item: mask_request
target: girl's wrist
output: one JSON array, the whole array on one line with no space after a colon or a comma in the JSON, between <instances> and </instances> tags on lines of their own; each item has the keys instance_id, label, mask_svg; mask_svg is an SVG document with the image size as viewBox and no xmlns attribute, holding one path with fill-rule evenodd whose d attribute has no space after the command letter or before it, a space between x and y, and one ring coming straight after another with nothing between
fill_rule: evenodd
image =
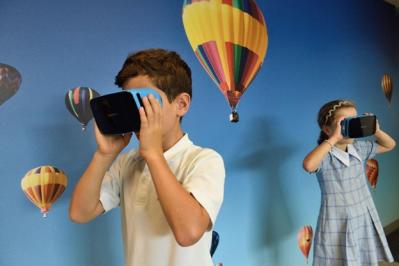
<instances>
[{"instance_id":1,"label":"girl's wrist","mask_svg":"<svg viewBox=\"0 0 399 266\"><path fill-rule=\"evenodd\" d=\"M330 151L334 146L334 144L329 140L324 140L323 143L327 143L330 147Z\"/></svg>"}]
</instances>

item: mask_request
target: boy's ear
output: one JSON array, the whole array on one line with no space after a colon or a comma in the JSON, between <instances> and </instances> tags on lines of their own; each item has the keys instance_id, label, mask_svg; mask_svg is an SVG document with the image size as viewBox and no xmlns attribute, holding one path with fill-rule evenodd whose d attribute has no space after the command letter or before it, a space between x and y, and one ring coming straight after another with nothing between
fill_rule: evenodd
<instances>
[{"instance_id":1,"label":"boy's ear","mask_svg":"<svg viewBox=\"0 0 399 266\"><path fill-rule=\"evenodd\" d=\"M176 106L176 110L177 114L179 117L183 117L188 111L191 103L191 98L189 94L187 93L182 93L178 95L175 100Z\"/></svg>"}]
</instances>

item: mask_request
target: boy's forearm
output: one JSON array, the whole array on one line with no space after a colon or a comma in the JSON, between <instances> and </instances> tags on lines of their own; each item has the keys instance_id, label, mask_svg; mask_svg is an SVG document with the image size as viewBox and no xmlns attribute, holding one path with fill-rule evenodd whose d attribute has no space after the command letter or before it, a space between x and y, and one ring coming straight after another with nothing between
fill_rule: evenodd
<instances>
[{"instance_id":1,"label":"boy's forearm","mask_svg":"<svg viewBox=\"0 0 399 266\"><path fill-rule=\"evenodd\" d=\"M115 158L103 156L97 152L93 156L92 160L88 167L78 182L74 190L71 201L69 213L72 220L82 223L90 221L98 215L98 207L100 195L101 184L104 176L106 172L112 163Z\"/></svg>"},{"instance_id":2,"label":"boy's forearm","mask_svg":"<svg viewBox=\"0 0 399 266\"><path fill-rule=\"evenodd\" d=\"M158 196L161 205L166 218L173 232L178 243L182 246L189 246L197 242L208 228L210 222L210 218L205 210L189 192L185 190L175 177L162 154L146 159Z\"/></svg>"},{"instance_id":3,"label":"boy's forearm","mask_svg":"<svg viewBox=\"0 0 399 266\"><path fill-rule=\"evenodd\" d=\"M376 142L381 146L389 150L392 150L396 145L396 144L395 140L382 130L380 128L375 134Z\"/></svg>"}]
</instances>

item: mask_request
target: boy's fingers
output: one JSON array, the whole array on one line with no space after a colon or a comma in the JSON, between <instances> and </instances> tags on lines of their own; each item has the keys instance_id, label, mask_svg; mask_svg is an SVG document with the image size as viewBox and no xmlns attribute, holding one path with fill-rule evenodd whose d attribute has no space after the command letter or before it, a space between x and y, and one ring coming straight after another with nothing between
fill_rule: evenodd
<instances>
[{"instance_id":1,"label":"boy's fingers","mask_svg":"<svg viewBox=\"0 0 399 266\"><path fill-rule=\"evenodd\" d=\"M148 119L147 120L151 119L153 115L153 111L150 103L148 97L143 97L142 99L144 107L145 114L146 114Z\"/></svg>"},{"instance_id":2,"label":"boy's fingers","mask_svg":"<svg viewBox=\"0 0 399 266\"><path fill-rule=\"evenodd\" d=\"M141 127L143 127L144 125L144 127L148 125L148 120L146 114L146 112L143 107L140 107L139 110L140 119Z\"/></svg>"},{"instance_id":3,"label":"boy's fingers","mask_svg":"<svg viewBox=\"0 0 399 266\"><path fill-rule=\"evenodd\" d=\"M153 111L154 113L155 116L156 114L156 119L159 120L160 118L161 111L161 107L159 101L151 94L150 93L149 97L148 97Z\"/></svg>"}]
</instances>

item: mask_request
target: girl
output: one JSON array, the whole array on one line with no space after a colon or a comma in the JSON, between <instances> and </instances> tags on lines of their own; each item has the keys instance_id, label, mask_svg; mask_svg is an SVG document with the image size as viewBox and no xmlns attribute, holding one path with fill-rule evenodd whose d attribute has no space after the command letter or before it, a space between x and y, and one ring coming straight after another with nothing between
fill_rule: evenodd
<instances>
[{"instance_id":1,"label":"girl","mask_svg":"<svg viewBox=\"0 0 399 266\"><path fill-rule=\"evenodd\" d=\"M315 172L322 192L321 205L315 236L313 266L336 266L340 265L351 266L378 265L378 261L393 261L392 255L389 249L386 238L367 184L364 168L365 162L377 153L383 153L392 150L396 144L390 136L380 129L378 122L375 134L376 141L347 139L342 136L340 123L344 118L357 115L356 107L353 102L346 100L335 100L324 105L320 110L318 116L318 123L321 129L318 146L307 155L303 162L303 166L306 171L311 173Z\"/></svg>"}]
</instances>

